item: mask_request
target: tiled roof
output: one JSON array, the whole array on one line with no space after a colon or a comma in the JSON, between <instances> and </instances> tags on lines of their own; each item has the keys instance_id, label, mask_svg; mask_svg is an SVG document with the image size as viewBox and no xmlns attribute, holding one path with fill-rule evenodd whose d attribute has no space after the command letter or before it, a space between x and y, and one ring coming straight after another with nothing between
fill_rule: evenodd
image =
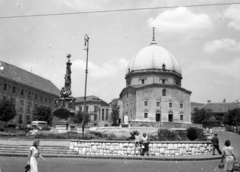
<instances>
[{"instance_id":1,"label":"tiled roof","mask_svg":"<svg viewBox=\"0 0 240 172\"><path fill-rule=\"evenodd\" d=\"M205 104L201 103L191 102L191 108L192 112L193 112L195 108L201 109Z\"/></svg>"},{"instance_id":2,"label":"tiled roof","mask_svg":"<svg viewBox=\"0 0 240 172\"><path fill-rule=\"evenodd\" d=\"M210 103L204 104L206 105L202 108L206 109L210 109L213 113L221 113L228 112L228 110L231 110L236 108L240 108L240 102L236 102L228 103L224 102L226 103Z\"/></svg>"},{"instance_id":3,"label":"tiled roof","mask_svg":"<svg viewBox=\"0 0 240 172\"><path fill-rule=\"evenodd\" d=\"M3 77L21 84L26 85L30 87L32 87L42 91L48 93L58 96L60 95L60 91L51 81L41 77L37 75L20 68L10 64L0 61L1 65L3 68L2 72L1 70L0 73L0 77Z\"/></svg>"},{"instance_id":4,"label":"tiled roof","mask_svg":"<svg viewBox=\"0 0 240 172\"><path fill-rule=\"evenodd\" d=\"M92 103L101 104L103 106L108 106L110 105L101 99L93 95L89 95L91 96L86 96L86 102L88 103ZM75 103L78 104L78 103L81 104L84 102L84 97L76 97Z\"/></svg>"}]
</instances>

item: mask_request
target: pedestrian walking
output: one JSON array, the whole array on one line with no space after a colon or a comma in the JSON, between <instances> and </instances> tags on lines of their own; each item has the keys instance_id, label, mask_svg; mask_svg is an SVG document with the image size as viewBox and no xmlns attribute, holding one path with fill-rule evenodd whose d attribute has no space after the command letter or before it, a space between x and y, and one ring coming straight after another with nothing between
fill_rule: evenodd
<instances>
[{"instance_id":1,"label":"pedestrian walking","mask_svg":"<svg viewBox=\"0 0 240 172\"><path fill-rule=\"evenodd\" d=\"M227 172L233 172L233 165L236 160L236 157L234 153L234 149L231 145L230 147L230 141L228 140L226 140L225 145L223 148L222 162L224 162L224 170Z\"/></svg>"},{"instance_id":2,"label":"pedestrian walking","mask_svg":"<svg viewBox=\"0 0 240 172\"><path fill-rule=\"evenodd\" d=\"M142 153L143 157L146 153L148 157L149 155L149 146L150 140L146 134L147 133L143 133L143 135L142 140L141 138L144 147Z\"/></svg>"},{"instance_id":3,"label":"pedestrian walking","mask_svg":"<svg viewBox=\"0 0 240 172\"><path fill-rule=\"evenodd\" d=\"M30 147L30 151L28 156L28 160L27 164L30 165L30 171L28 172L38 172L38 170L37 159L40 158L45 162L47 161L41 156L41 155L39 151L38 145L39 147L40 142L41 141L37 140L33 142L33 146Z\"/></svg>"},{"instance_id":4,"label":"pedestrian walking","mask_svg":"<svg viewBox=\"0 0 240 172\"><path fill-rule=\"evenodd\" d=\"M219 148L219 140L217 136L217 133L215 133L213 138L211 140L213 144L213 156L215 153L215 148L221 156L222 153L221 150Z\"/></svg>"}]
</instances>

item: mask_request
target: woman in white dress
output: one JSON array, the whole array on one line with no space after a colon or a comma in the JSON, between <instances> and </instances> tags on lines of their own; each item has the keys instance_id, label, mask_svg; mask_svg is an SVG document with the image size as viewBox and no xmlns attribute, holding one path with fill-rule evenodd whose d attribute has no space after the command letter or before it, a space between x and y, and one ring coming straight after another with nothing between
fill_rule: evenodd
<instances>
[{"instance_id":1,"label":"woman in white dress","mask_svg":"<svg viewBox=\"0 0 240 172\"><path fill-rule=\"evenodd\" d=\"M30 150L28 158L28 163L30 166L30 171L28 172L38 172L37 159L40 158L44 161L46 162L46 160L40 155L38 147L40 142L41 141L37 140L33 142L33 146L30 147Z\"/></svg>"}]
</instances>

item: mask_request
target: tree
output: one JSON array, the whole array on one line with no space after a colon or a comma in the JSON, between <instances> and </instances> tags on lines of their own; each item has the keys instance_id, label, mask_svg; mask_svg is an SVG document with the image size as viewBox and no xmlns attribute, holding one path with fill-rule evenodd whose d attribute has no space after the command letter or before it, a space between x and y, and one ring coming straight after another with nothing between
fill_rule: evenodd
<instances>
[{"instance_id":1,"label":"tree","mask_svg":"<svg viewBox=\"0 0 240 172\"><path fill-rule=\"evenodd\" d=\"M0 102L0 121L7 122L14 118L15 117L17 113L16 112L15 106L13 102L9 100L3 100L1 101Z\"/></svg>"},{"instance_id":2,"label":"tree","mask_svg":"<svg viewBox=\"0 0 240 172\"><path fill-rule=\"evenodd\" d=\"M227 114L226 115L225 123L229 125L234 125L239 126L240 122L240 108L234 108L236 109L229 110Z\"/></svg>"},{"instance_id":3,"label":"tree","mask_svg":"<svg viewBox=\"0 0 240 172\"><path fill-rule=\"evenodd\" d=\"M82 123L83 117L83 112L82 111L78 111L76 115L74 117L74 123L78 123L78 124ZM91 120L90 117L91 115L87 113L86 113L84 117L84 125L88 124Z\"/></svg>"},{"instance_id":4,"label":"tree","mask_svg":"<svg viewBox=\"0 0 240 172\"><path fill-rule=\"evenodd\" d=\"M199 124L203 124L205 122L210 121L214 121L214 116L210 109L202 109L194 108L194 113L192 115L193 123Z\"/></svg>"},{"instance_id":5,"label":"tree","mask_svg":"<svg viewBox=\"0 0 240 172\"><path fill-rule=\"evenodd\" d=\"M33 120L45 121L49 124L47 125L51 125L53 116L52 113L52 111L50 107L40 106L36 108L33 113Z\"/></svg>"},{"instance_id":6,"label":"tree","mask_svg":"<svg viewBox=\"0 0 240 172\"><path fill-rule=\"evenodd\" d=\"M112 111L111 115L114 127L115 126L117 125L117 122L119 118L119 107L117 103L117 101L113 101L112 104L111 108L112 106Z\"/></svg>"}]
</instances>

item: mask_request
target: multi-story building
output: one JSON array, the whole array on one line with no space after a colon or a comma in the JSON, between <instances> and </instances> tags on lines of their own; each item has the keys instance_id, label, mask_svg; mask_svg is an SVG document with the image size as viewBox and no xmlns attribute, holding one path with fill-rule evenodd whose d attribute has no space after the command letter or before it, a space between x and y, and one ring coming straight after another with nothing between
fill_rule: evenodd
<instances>
[{"instance_id":1,"label":"multi-story building","mask_svg":"<svg viewBox=\"0 0 240 172\"><path fill-rule=\"evenodd\" d=\"M55 100L59 98L60 91L51 81L41 77L32 73L10 64L0 61L0 99L11 99L16 106L17 116L12 120L7 123L11 124L15 124L16 126L20 125L25 126L33 120L33 113L34 109L38 106L42 106L51 107L53 110L55 106Z\"/></svg>"},{"instance_id":2,"label":"multi-story building","mask_svg":"<svg viewBox=\"0 0 240 172\"><path fill-rule=\"evenodd\" d=\"M93 96L86 96L86 111L90 116L90 120L91 118L90 126L91 124L94 126L110 126L112 123L111 112L111 108L109 105L109 104L97 97L92 95ZM75 109L76 113L78 111L83 112L84 110L84 97L76 97L75 105Z\"/></svg>"},{"instance_id":3,"label":"multi-story building","mask_svg":"<svg viewBox=\"0 0 240 172\"><path fill-rule=\"evenodd\" d=\"M182 78L181 68L175 57L168 51L164 48L157 45L155 41L155 37L153 37L152 43L148 46L140 50L130 61L127 67L125 79L126 79L126 87L121 91L120 96L122 103L124 121L129 121L133 125L139 125L144 124L148 125L165 123L191 123L191 105L190 100L191 92L181 86Z\"/></svg>"}]
</instances>

